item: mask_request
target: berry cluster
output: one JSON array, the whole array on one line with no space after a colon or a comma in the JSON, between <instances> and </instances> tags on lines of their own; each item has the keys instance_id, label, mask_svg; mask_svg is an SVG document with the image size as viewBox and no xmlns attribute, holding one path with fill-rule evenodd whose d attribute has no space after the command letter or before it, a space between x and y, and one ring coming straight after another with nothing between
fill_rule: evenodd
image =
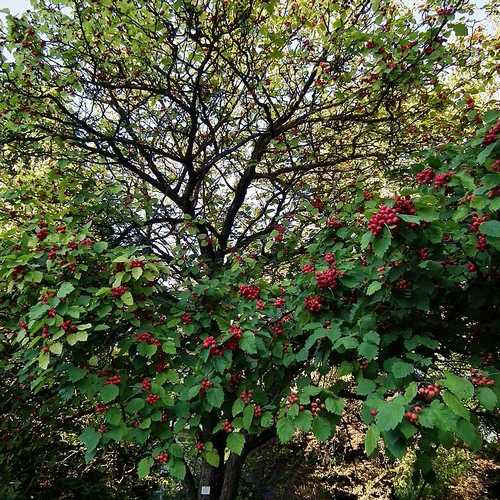
<instances>
[{"instance_id":1,"label":"berry cluster","mask_svg":"<svg viewBox=\"0 0 500 500\"><path fill-rule=\"evenodd\" d=\"M98 432L100 433L104 433L108 430L107 429L105 425L106 424L101 423L98 428Z\"/></svg>"},{"instance_id":2,"label":"berry cluster","mask_svg":"<svg viewBox=\"0 0 500 500\"><path fill-rule=\"evenodd\" d=\"M404 279L401 279L397 281L395 285L395 288L399 290L405 290L409 288L409 283L408 281Z\"/></svg>"},{"instance_id":3,"label":"berry cluster","mask_svg":"<svg viewBox=\"0 0 500 500\"><path fill-rule=\"evenodd\" d=\"M365 43L365 48L369 49L373 49L375 47L375 43L374 42L370 40Z\"/></svg>"},{"instance_id":4,"label":"berry cluster","mask_svg":"<svg viewBox=\"0 0 500 500\"><path fill-rule=\"evenodd\" d=\"M367 369L369 364L368 360L364 359L360 359L362 360L359 360L359 365L361 370Z\"/></svg>"},{"instance_id":5,"label":"berry cluster","mask_svg":"<svg viewBox=\"0 0 500 500\"><path fill-rule=\"evenodd\" d=\"M497 140L497 136L500 132L500 121L498 121L494 126L490 128L490 129L486 134L484 140L484 145L488 145L493 143Z\"/></svg>"},{"instance_id":6,"label":"berry cluster","mask_svg":"<svg viewBox=\"0 0 500 500\"><path fill-rule=\"evenodd\" d=\"M82 240L81 239L80 244L85 246L89 246L93 245L94 241L93 240L89 238L86 238Z\"/></svg>"},{"instance_id":7,"label":"berry cluster","mask_svg":"<svg viewBox=\"0 0 500 500\"><path fill-rule=\"evenodd\" d=\"M263 300L259 299L257 299L256 304L256 309L260 311L264 309L265 307L265 302Z\"/></svg>"},{"instance_id":8,"label":"berry cluster","mask_svg":"<svg viewBox=\"0 0 500 500\"><path fill-rule=\"evenodd\" d=\"M433 182L435 175L432 169L428 168L427 168L416 174L416 181L420 184L430 184Z\"/></svg>"},{"instance_id":9,"label":"berry cluster","mask_svg":"<svg viewBox=\"0 0 500 500\"><path fill-rule=\"evenodd\" d=\"M316 274L316 281L318 288L323 289L329 288L331 289L336 288L337 284L337 273L336 269L331 268L324 271L318 271Z\"/></svg>"},{"instance_id":10,"label":"berry cluster","mask_svg":"<svg viewBox=\"0 0 500 500\"><path fill-rule=\"evenodd\" d=\"M76 250L78 248L78 244L74 241L70 241L67 245L70 250Z\"/></svg>"},{"instance_id":11,"label":"berry cluster","mask_svg":"<svg viewBox=\"0 0 500 500\"><path fill-rule=\"evenodd\" d=\"M274 306L277 308L281 308L284 307L285 303L285 300L281 297L277 297L274 302Z\"/></svg>"},{"instance_id":12,"label":"berry cluster","mask_svg":"<svg viewBox=\"0 0 500 500\"><path fill-rule=\"evenodd\" d=\"M121 383L121 379L120 375L114 375L110 377L103 383L106 385L118 385Z\"/></svg>"},{"instance_id":13,"label":"berry cluster","mask_svg":"<svg viewBox=\"0 0 500 500\"><path fill-rule=\"evenodd\" d=\"M44 228L37 229L35 233L37 238L40 241L44 241L42 240L46 239L49 233L47 228L46 227L42 227Z\"/></svg>"},{"instance_id":14,"label":"berry cluster","mask_svg":"<svg viewBox=\"0 0 500 500\"><path fill-rule=\"evenodd\" d=\"M448 183L453 175L453 173L451 172L447 172L443 173L437 174L436 175L434 179L434 185L436 189L438 189L442 187Z\"/></svg>"},{"instance_id":15,"label":"berry cluster","mask_svg":"<svg viewBox=\"0 0 500 500\"><path fill-rule=\"evenodd\" d=\"M486 236L482 235L478 235L476 246L476 247L478 251L484 251L487 249L488 245Z\"/></svg>"},{"instance_id":16,"label":"berry cluster","mask_svg":"<svg viewBox=\"0 0 500 500\"><path fill-rule=\"evenodd\" d=\"M44 338L49 338L50 336L49 327L46 325L43 326L41 336Z\"/></svg>"},{"instance_id":17,"label":"berry cluster","mask_svg":"<svg viewBox=\"0 0 500 500\"><path fill-rule=\"evenodd\" d=\"M398 196L395 201L394 210L398 213L402 214L413 215L417 212L413 202L409 196Z\"/></svg>"},{"instance_id":18,"label":"berry cluster","mask_svg":"<svg viewBox=\"0 0 500 500\"><path fill-rule=\"evenodd\" d=\"M428 384L430 385L420 387L418 390L418 394L420 398L426 400L426 401L430 401L439 396L441 391L440 386L437 384Z\"/></svg>"},{"instance_id":19,"label":"berry cluster","mask_svg":"<svg viewBox=\"0 0 500 500\"><path fill-rule=\"evenodd\" d=\"M284 330L283 323L282 321L278 321L269 327L273 335L276 337L280 336L284 334Z\"/></svg>"},{"instance_id":20,"label":"berry cluster","mask_svg":"<svg viewBox=\"0 0 500 500\"><path fill-rule=\"evenodd\" d=\"M441 16L445 16L453 14L454 10L455 9L451 6L447 6L449 7L441 7L436 10L437 15Z\"/></svg>"},{"instance_id":21,"label":"berry cluster","mask_svg":"<svg viewBox=\"0 0 500 500\"><path fill-rule=\"evenodd\" d=\"M262 407L259 405L255 405L254 408L254 416L258 418L259 417L261 417L262 413Z\"/></svg>"},{"instance_id":22,"label":"berry cluster","mask_svg":"<svg viewBox=\"0 0 500 500\"><path fill-rule=\"evenodd\" d=\"M66 227L65 225L61 225L56 227L56 232L61 233L59 234L64 234L66 231Z\"/></svg>"},{"instance_id":23,"label":"berry cluster","mask_svg":"<svg viewBox=\"0 0 500 500\"><path fill-rule=\"evenodd\" d=\"M299 399L297 393L293 392L287 397L287 401L286 405L288 408L292 406L294 404L298 403Z\"/></svg>"},{"instance_id":24,"label":"berry cluster","mask_svg":"<svg viewBox=\"0 0 500 500\"><path fill-rule=\"evenodd\" d=\"M78 328L77 327L77 326L71 323L73 322L69 319L62 322L61 328L68 334L76 332Z\"/></svg>"},{"instance_id":25,"label":"berry cluster","mask_svg":"<svg viewBox=\"0 0 500 500\"><path fill-rule=\"evenodd\" d=\"M148 396L146 398L146 402L151 405L153 405L157 402L159 401L160 397L159 395L153 394L148 394Z\"/></svg>"},{"instance_id":26,"label":"berry cluster","mask_svg":"<svg viewBox=\"0 0 500 500\"><path fill-rule=\"evenodd\" d=\"M197 442L195 445L196 450L200 452L204 450L205 446L203 442Z\"/></svg>"},{"instance_id":27,"label":"berry cluster","mask_svg":"<svg viewBox=\"0 0 500 500\"><path fill-rule=\"evenodd\" d=\"M145 332L138 334L134 337L138 342L159 346L161 345L161 342L152 335L152 334L148 332Z\"/></svg>"},{"instance_id":28,"label":"berry cluster","mask_svg":"<svg viewBox=\"0 0 500 500\"><path fill-rule=\"evenodd\" d=\"M471 375L471 380L474 385L479 386L490 386L495 384L494 380L482 374L477 370L472 370Z\"/></svg>"},{"instance_id":29,"label":"berry cluster","mask_svg":"<svg viewBox=\"0 0 500 500\"><path fill-rule=\"evenodd\" d=\"M418 420L418 415L416 412L412 411L406 411L404 415L405 418L411 423L415 424Z\"/></svg>"},{"instance_id":30,"label":"berry cluster","mask_svg":"<svg viewBox=\"0 0 500 500\"><path fill-rule=\"evenodd\" d=\"M489 199L492 199L500 196L500 186L498 186L489 191L487 195Z\"/></svg>"},{"instance_id":31,"label":"berry cluster","mask_svg":"<svg viewBox=\"0 0 500 500\"><path fill-rule=\"evenodd\" d=\"M138 259L134 259L130 261L130 265L129 263L131 269L134 268L144 268L145 262L142 260Z\"/></svg>"},{"instance_id":32,"label":"berry cluster","mask_svg":"<svg viewBox=\"0 0 500 500\"><path fill-rule=\"evenodd\" d=\"M378 212L372 215L368 224L368 228L372 233L375 236L379 235L385 225L397 225L400 219L397 216L396 211L392 208L384 205L380 205Z\"/></svg>"},{"instance_id":33,"label":"berry cluster","mask_svg":"<svg viewBox=\"0 0 500 500\"><path fill-rule=\"evenodd\" d=\"M327 226L333 229L339 229L341 226L342 228L342 222L335 217L336 216L332 216L328 218L326 222Z\"/></svg>"},{"instance_id":34,"label":"berry cluster","mask_svg":"<svg viewBox=\"0 0 500 500\"><path fill-rule=\"evenodd\" d=\"M428 248L424 247L419 250L419 256L421 260L427 260L429 257L429 252Z\"/></svg>"},{"instance_id":35,"label":"berry cluster","mask_svg":"<svg viewBox=\"0 0 500 500\"><path fill-rule=\"evenodd\" d=\"M318 415L325 407L325 404L321 402L322 401L318 398L316 399L311 404L311 412L313 415L314 416Z\"/></svg>"},{"instance_id":36,"label":"berry cluster","mask_svg":"<svg viewBox=\"0 0 500 500\"><path fill-rule=\"evenodd\" d=\"M324 204L322 200L318 197L314 197L312 201L311 200L311 205L315 208L320 212L322 212L324 209Z\"/></svg>"},{"instance_id":37,"label":"berry cluster","mask_svg":"<svg viewBox=\"0 0 500 500\"><path fill-rule=\"evenodd\" d=\"M21 265L17 265L19 266L15 266L12 271L12 278L13 280L17 280L18 278L22 278L26 272L26 270L25 266Z\"/></svg>"},{"instance_id":38,"label":"berry cluster","mask_svg":"<svg viewBox=\"0 0 500 500\"><path fill-rule=\"evenodd\" d=\"M156 459L159 463L164 464L168 462L169 458L169 457L168 453L164 452L161 452L156 458Z\"/></svg>"},{"instance_id":39,"label":"berry cluster","mask_svg":"<svg viewBox=\"0 0 500 500\"><path fill-rule=\"evenodd\" d=\"M321 297L317 295L311 295L313 296L309 296L304 299L304 304L306 309L311 312L318 312L322 309L322 304Z\"/></svg>"},{"instance_id":40,"label":"berry cluster","mask_svg":"<svg viewBox=\"0 0 500 500\"><path fill-rule=\"evenodd\" d=\"M283 241L285 231L285 227L284 226L280 224L276 224L274 227L274 229L279 233L274 237L274 241L279 242Z\"/></svg>"},{"instance_id":41,"label":"berry cluster","mask_svg":"<svg viewBox=\"0 0 500 500\"><path fill-rule=\"evenodd\" d=\"M225 420L223 424L223 431L227 433L231 433L234 429L232 422L228 420Z\"/></svg>"},{"instance_id":42,"label":"berry cluster","mask_svg":"<svg viewBox=\"0 0 500 500\"><path fill-rule=\"evenodd\" d=\"M238 340L241 338L242 334L243 333L242 328L237 325L234 324L229 327L229 332L232 336L234 339Z\"/></svg>"},{"instance_id":43,"label":"berry cluster","mask_svg":"<svg viewBox=\"0 0 500 500\"><path fill-rule=\"evenodd\" d=\"M190 313L188 312L184 312L181 317L181 321L182 323L187 325L192 323L192 318Z\"/></svg>"},{"instance_id":44,"label":"berry cluster","mask_svg":"<svg viewBox=\"0 0 500 500\"><path fill-rule=\"evenodd\" d=\"M249 404L253 396L253 393L254 392L245 390L246 391L242 391L240 395L240 399L246 404Z\"/></svg>"},{"instance_id":45,"label":"berry cluster","mask_svg":"<svg viewBox=\"0 0 500 500\"><path fill-rule=\"evenodd\" d=\"M470 262L469 261L466 265L468 272L472 273L477 271L477 267L474 263Z\"/></svg>"},{"instance_id":46,"label":"berry cluster","mask_svg":"<svg viewBox=\"0 0 500 500\"><path fill-rule=\"evenodd\" d=\"M150 379L146 378L145 377L142 381L142 386L143 390L148 391L150 391L152 386Z\"/></svg>"},{"instance_id":47,"label":"berry cluster","mask_svg":"<svg viewBox=\"0 0 500 500\"><path fill-rule=\"evenodd\" d=\"M333 265L336 263L336 258L334 254L330 252L328 252L324 255L324 259L328 264Z\"/></svg>"},{"instance_id":48,"label":"berry cluster","mask_svg":"<svg viewBox=\"0 0 500 500\"><path fill-rule=\"evenodd\" d=\"M125 294L128 288L127 287L122 285L122 286L115 287L111 288L111 293L113 298L119 298L124 294Z\"/></svg>"},{"instance_id":49,"label":"berry cluster","mask_svg":"<svg viewBox=\"0 0 500 500\"><path fill-rule=\"evenodd\" d=\"M210 380L206 379L204 379L201 381L200 388L200 393L203 394L209 389L213 386L213 384Z\"/></svg>"},{"instance_id":50,"label":"berry cluster","mask_svg":"<svg viewBox=\"0 0 500 500\"><path fill-rule=\"evenodd\" d=\"M47 316L50 318L54 318L57 314L57 312L55 308L50 308L47 312Z\"/></svg>"},{"instance_id":51,"label":"berry cluster","mask_svg":"<svg viewBox=\"0 0 500 500\"><path fill-rule=\"evenodd\" d=\"M308 264L304 264L302 269L303 273L311 273L315 271L315 268L313 264L307 263Z\"/></svg>"},{"instance_id":52,"label":"berry cluster","mask_svg":"<svg viewBox=\"0 0 500 500\"><path fill-rule=\"evenodd\" d=\"M472 214L471 222L468 226L469 231L473 233L478 233L479 231L479 227L482 223L486 222L489 218L487 214L482 217L476 214Z\"/></svg>"},{"instance_id":53,"label":"berry cluster","mask_svg":"<svg viewBox=\"0 0 500 500\"><path fill-rule=\"evenodd\" d=\"M254 285L240 285L239 287L239 291L240 295L248 299L252 300L257 299L260 293L260 288Z\"/></svg>"},{"instance_id":54,"label":"berry cluster","mask_svg":"<svg viewBox=\"0 0 500 500\"><path fill-rule=\"evenodd\" d=\"M101 414L105 413L107 410L108 409L106 405L101 403L97 403L95 407L95 412Z\"/></svg>"},{"instance_id":55,"label":"berry cluster","mask_svg":"<svg viewBox=\"0 0 500 500\"><path fill-rule=\"evenodd\" d=\"M203 342L203 346L204 348L208 348L210 349L216 346L216 341L214 337L213 336L209 336L205 338Z\"/></svg>"}]
</instances>

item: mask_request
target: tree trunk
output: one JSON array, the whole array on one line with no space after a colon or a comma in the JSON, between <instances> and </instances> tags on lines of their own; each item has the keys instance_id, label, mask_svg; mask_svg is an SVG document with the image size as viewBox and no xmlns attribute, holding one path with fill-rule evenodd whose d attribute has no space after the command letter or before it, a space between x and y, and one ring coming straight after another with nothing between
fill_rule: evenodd
<instances>
[{"instance_id":1,"label":"tree trunk","mask_svg":"<svg viewBox=\"0 0 500 500\"><path fill-rule=\"evenodd\" d=\"M220 492L221 491L224 477L224 466L221 459L221 465L217 468L210 465L204 461L201 467L198 494L199 500L219 500Z\"/></svg>"},{"instance_id":2,"label":"tree trunk","mask_svg":"<svg viewBox=\"0 0 500 500\"><path fill-rule=\"evenodd\" d=\"M231 454L226 464L225 465L223 482L219 500L235 500L236 496L237 496L239 483L242 470L245 461L246 453L239 456L235 454Z\"/></svg>"},{"instance_id":3,"label":"tree trunk","mask_svg":"<svg viewBox=\"0 0 500 500\"><path fill-rule=\"evenodd\" d=\"M213 467L206 463L202 464L198 497L199 500L234 500L237 495L242 468L245 461L246 454L239 456L232 453L227 462L221 467L217 468Z\"/></svg>"}]
</instances>

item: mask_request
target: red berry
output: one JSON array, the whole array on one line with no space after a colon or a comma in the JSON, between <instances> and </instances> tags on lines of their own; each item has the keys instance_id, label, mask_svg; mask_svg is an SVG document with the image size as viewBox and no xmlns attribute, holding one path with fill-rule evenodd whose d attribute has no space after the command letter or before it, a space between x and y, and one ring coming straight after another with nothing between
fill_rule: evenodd
<instances>
[{"instance_id":1,"label":"red berry","mask_svg":"<svg viewBox=\"0 0 500 500\"><path fill-rule=\"evenodd\" d=\"M322 303L321 298L317 295L311 295L313 296L309 296L304 299L304 304L306 309L311 312L318 312L320 311L322 307Z\"/></svg>"},{"instance_id":2,"label":"red berry","mask_svg":"<svg viewBox=\"0 0 500 500\"><path fill-rule=\"evenodd\" d=\"M374 417L378 414L378 410L374 408L373 407L370 411L370 415Z\"/></svg>"}]
</instances>

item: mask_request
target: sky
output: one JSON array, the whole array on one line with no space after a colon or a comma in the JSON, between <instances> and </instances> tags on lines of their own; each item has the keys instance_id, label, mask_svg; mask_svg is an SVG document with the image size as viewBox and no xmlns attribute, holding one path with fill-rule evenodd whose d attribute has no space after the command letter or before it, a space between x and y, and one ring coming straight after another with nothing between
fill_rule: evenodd
<instances>
[{"instance_id":1,"label":"sky","mask_svg":"<svg viewBox=\"0 0 500 500\"><path fill-rule=\"evenodd\" d=\"M30 8L30 0L0 0L0 9L8 8L13 14L18 14L23 11ZM477 7L476 18L479 19L484 19L484 11L482 14L479 9L484 6L486 0L474 0ZM409 6L410 6L419 2L416 0L403 0L404 3ZM486 28L493 30L493 26L487 24Z\"/></svg>"}]
</instances>

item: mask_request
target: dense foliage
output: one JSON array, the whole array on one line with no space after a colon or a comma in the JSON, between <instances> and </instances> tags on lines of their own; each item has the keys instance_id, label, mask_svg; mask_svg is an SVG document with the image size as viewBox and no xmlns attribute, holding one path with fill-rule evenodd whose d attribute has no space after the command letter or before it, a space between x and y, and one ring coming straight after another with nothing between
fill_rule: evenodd
<instances>
[{"instance_id":1,"label":"dense foliage","mask_svg":"<svg viewBox=\"0 0 500 500\"><path fill-rule=\"evenodd\" d=\"M365 192L343 202L310 204L307 229L297 234L293 217L281 222L269 237L264 254L236 255L214 276L203 276L197 263L180 258L175 264L185 269L184 280L171 288L169 267L138 247L112 247L98 239L77 218L32 220L10 241L6 236L2 244L3 319L11 332L6 338L23 366L19 375L36 392L48 385L59 387L59 398L67 407L94 406L95 420L79 437L87 447L87 460L109 442L126 440L142 445L145 453L137 468L143 478L155 463L166 465L172 476L193 481L183 456L193 449L216 470L224 468L224 450L228 448L227 468L275 433L285 443L298 428L326 441L332 434L342 414L346 397L364 400L362 416L367 425L366 452L372 453L381 437L389 454L398 458L416 440L423 474L437 443L452 447L458 440L475 450L481 446L478 416L497 407L499 372L494 366L498 344L492 332L498 330L498 270L500 242L498 161L493 160L498 143L497 113L487 113L488 125L467 145L449 146L415 164L416 184L387 199ZM471 373L456 371L465 364L475 367ZM186 219L186 230L194 229Z\"/></svg>"}]
</instances>

